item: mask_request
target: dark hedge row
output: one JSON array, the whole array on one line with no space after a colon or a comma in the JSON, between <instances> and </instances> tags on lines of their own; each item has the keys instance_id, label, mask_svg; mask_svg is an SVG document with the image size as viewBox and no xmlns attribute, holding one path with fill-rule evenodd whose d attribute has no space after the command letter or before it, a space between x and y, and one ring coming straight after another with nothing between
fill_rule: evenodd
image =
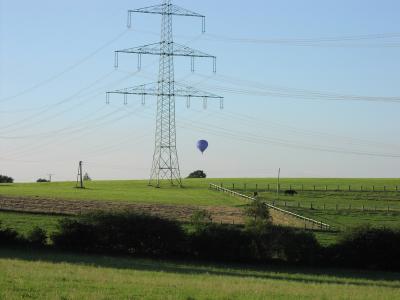
<instances>
[{"instance_id":1,"label":"dark hedge row","mask_svg":"<svg viewBox=\"0 0 400 300\"><path fill-rule=\"evenodd\" d=\"M312 233L285 227L274 226L268 223L250 223L244 228L232 225L222 225L199 221L188 229L184 229L180 223L152 216L129 213L97 213L83 216L78 219L70 219L66 218L60 221L58 231L50 237L52 244L48 246L46 233L39 228L34 228L27 237L22 237L12 230L0 227L0 245L26 245L30 247L52 247L56 249L67 250L78 252L156 257L161 258L183 258L232 262L241 262L256 263L277 260L293 264L363 268L400 271L400 260L396 259L400 251L400 231L391 229L379 229L367 227L358 228L344 233L338 243L329 247L321 247Z\"/></svg>"}]
</instances>

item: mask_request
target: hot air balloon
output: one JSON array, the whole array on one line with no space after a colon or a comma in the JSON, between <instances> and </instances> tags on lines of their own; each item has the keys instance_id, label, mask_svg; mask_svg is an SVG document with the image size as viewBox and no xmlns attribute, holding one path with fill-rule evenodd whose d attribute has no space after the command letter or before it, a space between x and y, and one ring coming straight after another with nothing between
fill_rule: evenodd
<instances>
[{"instance_id":1,"label":"hot air balloon","mask_svg":"<svg viewBox=\"0 0 400 300\"><path fill-rule=\"evenodd\" d=\"M199 140L197 143L197 147L203 154L204 152L208 147L208 142L205 140Z\"/></svg>"}]
</instances>

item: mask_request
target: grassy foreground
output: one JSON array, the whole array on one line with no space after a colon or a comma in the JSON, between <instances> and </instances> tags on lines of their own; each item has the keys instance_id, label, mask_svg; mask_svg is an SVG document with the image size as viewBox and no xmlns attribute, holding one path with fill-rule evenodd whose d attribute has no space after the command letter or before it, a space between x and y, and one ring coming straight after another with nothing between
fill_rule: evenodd
<instances>
[{"instance_id":1,"label":"grassy foreground","mask_svg":"<svg viewBox=\"0 0 400 300\"><path fill-rule=\"evenodd\" d=\"M24 298L37 299L397 299L400 286L400 274L391 273L294 269L288 269L280 267L268 267L268 271L240 266L221 266L163 262L147 260L93 256L82 256L54 253L27 253L16 250L2 250L0 252L0 299L20 299Z\"/></svg>"}]
</instances>

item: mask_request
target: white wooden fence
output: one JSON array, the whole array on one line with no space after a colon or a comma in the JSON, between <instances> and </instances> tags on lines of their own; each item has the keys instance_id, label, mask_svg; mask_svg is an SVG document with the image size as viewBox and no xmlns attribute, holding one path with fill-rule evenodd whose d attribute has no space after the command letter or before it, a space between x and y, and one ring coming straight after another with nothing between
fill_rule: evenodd
<instances>
[{"instance_id":1,"label":"white wooden fence","mask_svg":"<svg viewBox=\"0 0 400 300\"><path fill-rule=\"evenodd\" d=\"M269 208L291 216L302 220L316 225L318 227L322 229L328 230L331 229L331 225L309 218L283 209L270 204L266 203L267 207ZM211 183L210 185L210 189L230 194L232 196L234 196L242 198L253 201L256 199L253 197L248 196L234 191Z\"/></svg>"}]
</instances>

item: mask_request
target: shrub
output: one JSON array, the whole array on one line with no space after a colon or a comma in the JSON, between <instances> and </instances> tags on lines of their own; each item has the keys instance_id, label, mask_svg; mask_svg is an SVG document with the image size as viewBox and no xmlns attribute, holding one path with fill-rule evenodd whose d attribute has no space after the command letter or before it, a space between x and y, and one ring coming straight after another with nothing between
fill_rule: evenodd
<instances>
[{"instance_id":1,"label":"shrub","mask_svg":"<svg viewBox=\"0 0 400 300\"><path fill-rule=\"evenodd\" d=\"M35 181L38 183L42 183L51 182L49 180L41 178L40 178Z\"/></svg>"},{"instance_id":2,"label":"shrub","mask_svg":"<svg viewBox=\"0 0 400 300\"><path fill-rule=\"evenodd\" d=\"M199 210L194 213L193 214L190 219L191 223L196 231L198 231L204 228L204 226L205 226L211 222L212 222L212 217L210 212L206 210Z\"/></svg>"},{"instance_id":3,"label":"shrub","mask_svg":"<svg viewBox=\"0 0 400 300\"><path fill-rule=\"evenodd\" d=\"M206 178L206 173L203 173L205 172L201 170L197 170L189 174L190 175L186 178Z\"/></svg>"},{"instance_id":4,"label":"shrub","mask_svg":"<svg viewBox=\"0 0 400 300\"><path fill-rule=\"evenodd\" d=\"M158 217L127 212L120 213L99 213L89 214L74 220L68 219L60 221L59 231L51 236L55 247L66 249L80 250L92 252L158 256L174 255L183 251L181 245L184 241L184 234L180 225L173 221L162 219Z\"/></svg>"},{"instance_id":5,"label":"shrub","mask_svg":"<svg viewBox=\"0 0 400 300\"><path fill-rule=\"evenodd\" d=\"M328 248L325 254L326 262L330 264L361 268L393 270L400 271L400 261L398 257L400 249L400 230L384 228L374 228L368 225L351 229L343 233L338 243Z\"/></svg>"},{"instance_id":6,"label":"shrub","mask_svg":"<svg viewBox=\"0 0 400 300\"><path fill-rule=\"evenodd\" d=\"M228 261L246 261L251 260L249 253L250 236L244 231L234 226L214 224L211 223L203 227L202 229L191 234L190 239L190 252L196 257L209 260Z\"/></svg>"},{"instance_id":7,"label":"shrub","mask_svg":"<svg viewBox=\"0 0 400 300\"><path fill-rule=\"evenodd\" d=\"M22 242L22 239L16 231L12 229L8 228L3 228L1 222L0 224L0 246L10 245L14 245L19 244Z\"/></svg>"},{"instance_id":8,"label":"shrub","mask_svg":"<svg viewBox=\"0 0 400 300\"><path fill-rule=\"evenodd\" d=\"M274 244L273 248L277 256L281 259L288 262L293 263L301 263L312 264L319 259L320 246L318 241L313 233L286 227L274 226L272 230L274 237Z\"/></svg>"},{"instance_id":9,"label":"shrub","mask_svg":"<svg viewBox=\"0 0 400 300\"><path fill-rule=\"evenodd\" d=\"M0 183L13 183L14 181L15 180L11 177L3 175L0 175Z\"/></svg>"},{"instance_id":10,"label":"shrub","mask_svg":"<svg viewBox=\"0 0 400 300\"><path fill-rule=\"evenodd\" d=\"M39 227L35 227L28 233L27 238L27 240L31 245L36 246L45 246L47 243L47 234L45 230Z\"/></svg>"}]
</instances>

